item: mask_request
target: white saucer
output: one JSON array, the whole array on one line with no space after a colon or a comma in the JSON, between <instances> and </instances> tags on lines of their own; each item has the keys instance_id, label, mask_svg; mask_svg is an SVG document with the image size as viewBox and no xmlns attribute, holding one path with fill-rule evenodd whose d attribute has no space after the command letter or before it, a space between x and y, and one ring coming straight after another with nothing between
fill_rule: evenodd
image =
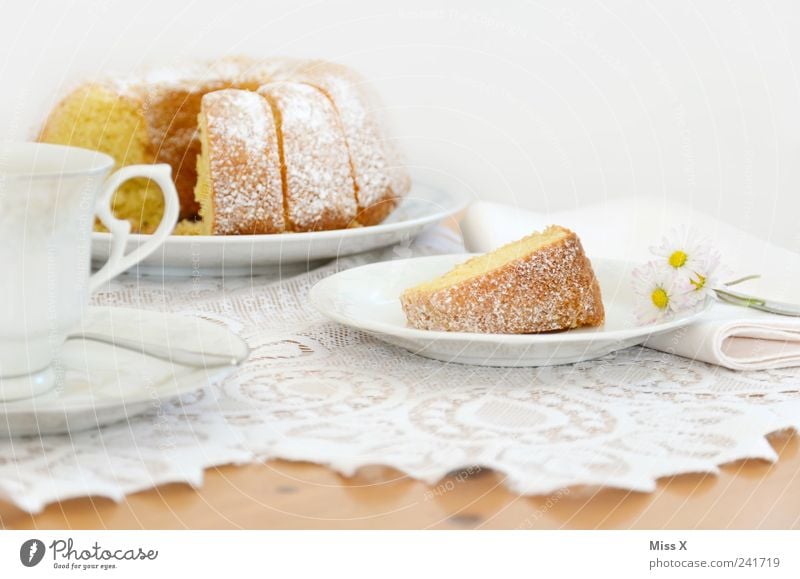
<instances>
[{"instance_id":1,"label":"white saucer","mask_svg":"<svg viewBox=\"0 0 800 579\"><path fill-rule=\"evenodd\" d=\"M56 378L55 388L36 397L0 404L0 437L54 434L79 431L121 421L150 410L157 412L161 405L171 398L201 389L231 373L236 366L196 368L174 364L129 350L88 340L74 339L65 343L58 358L51 366ZM167 353L171 346L217 355L241 354L248 347L240 338L217 323L194 317L122 308L89 307L80 331L162 345Z\"/></svg>"},{"instance_id":2,"label":"white saucer","mask_svg":"<svg viewBox=\"0 0 800 579\"><path fill-rule=\"evenodd\" d=\"M702 311L685 314L663 323L643 326L636 325L634 314L634 296L630 281L630 271L636 265L614 260L592 259L593 267L600 283L606 314L606 321L602 327L580 329L557 333L516 335L440 332L418 330L407 326L398 298L404 289L443 274L455 265L468 259L470 255L444 255L376 263L347 270L324 279L314 286L310 293L311 302L325 315L340 323L368 332L391 344L399 346L419 355L443 361L485 366L541 366L573 363L597 358L617 350L643 343L649 336L678 328L696 320L711 304L710 299Z\"/></svg>"},{"instance_id":3,"label":"white saucer","mask_svg":"<svg viewBox=\"0 0 800 579\"><path fill-rule=\"evenodd\" d=\"M136 271L140 273L173 276L223 275L250 275L256 273L295 274L315 266L314 262L355 254L387 246L413 238L426 228L462 210L467 204L466 196L415 181L414 186L388 218L376 226L329 231L264 235L217 236L170 236L164 245L137 266ZM100 265L107 260L111 246L110 233L94 232L92 236L92 257L94 266ZM135 234L130 236L126 252L133 250L148 239L149 235Z\"/></svg>"}]
</instances>

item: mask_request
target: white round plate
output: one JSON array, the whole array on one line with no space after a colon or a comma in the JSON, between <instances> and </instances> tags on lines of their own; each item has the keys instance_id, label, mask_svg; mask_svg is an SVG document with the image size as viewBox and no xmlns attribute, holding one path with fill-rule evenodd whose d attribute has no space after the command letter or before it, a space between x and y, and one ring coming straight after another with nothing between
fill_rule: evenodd
<instances>
[{"instance_id":1,"label":"white round plate","mask_svg":"<svg viewBox=\"0 0 800 579\"><path fill-rule=\"evenodd\" d=\"M696 320L711 304L710 299L701 311L689 313L659 324L640 326L636 324L634 313L634 295L630 284L632 264L616 260L592 259L593 267L600 284L606 313L605 325L597 328L585 328L556 333L519 335L443 332L419 330L407 326L399 299L400 293L407 288L445 273L455 265L468 259L471 255L443 255L377 263L346 270L322 280L313 287L310 294L311 301L323 314L338 322L370 333L391 344L399 346L419 355L443 361L485 366L509 366L516 367L543 366L572 363L598 358L616 350L643 343L649 336L678 328Z\"/></svg>"},{"instance_id":2,"label":"white round plate","mask_svg":"<svg viewBox=\"0 0 800 579\"><path fill-rule=\"evenodd\" d=\"M225 275L250 275L256 273L272 273L285 275L308 270L310 262L320 261L363 252L387 246L410 239L425 229L458 212L466 206L467 198L463 195L415 182L411 190L384 222L375 226L328 231L262 235L218 236L170 236L164 245L134 268L140 273L172 276ZM95 266L102 265L108 258L111 246L111 234L95 231L92 235L92 261ZM147 234L132 234L125 252L130 252L149 238Z\"/></svg>"},{"instance_id":3,"label":"white round plate","mask_svg":"<svg viewBox=\"0 0 800 579\"><path fill-rule=\"evenodd\" d=\"M149 410L156 411L171 398L201 389L225 377L234 370L235 366L200 368L178 365L126 349L88 340L72 339L64 344L60 355L51 367L55 371L57 383L55 388L39 396L0 404L0 437L55 434L80 431L128 419ZM81 331L163 345L167 354L171 344L177 347L215 355L247 352L247 345L237 336L218 323L200 318L122 308L89 307L82 323Z\"/></svg>"}]
</instances>

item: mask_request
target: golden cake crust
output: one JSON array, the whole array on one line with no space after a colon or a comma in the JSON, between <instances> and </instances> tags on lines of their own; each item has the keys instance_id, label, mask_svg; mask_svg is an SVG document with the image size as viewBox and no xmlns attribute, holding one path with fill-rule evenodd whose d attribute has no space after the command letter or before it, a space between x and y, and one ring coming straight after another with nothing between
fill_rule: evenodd
<instances>
[{"instance_id":1,"label":"golden cake crust","mask_svg":"<svg viewBox=\"0 0 800 579\"><path fill-rule=\"evenodd\" d=\"M272 108L279 134L287 229L297 232L348 228L355 218L357 208L353 181L350 169L348 150L336 111L326 97L315 87L302 83L276 82L262 86L257 92L268 100Z\"/></svg>"},{"instance_id":2,"label":"golden cake crust","mask_svg":"<svg viewBox=\"0 0 800 579\"><path fill-rule=\"evenodd\" d=\"M363 78L352 70L339 64L318 60L313 60L299 63L295 62L288 65L283 73L277 71L276 76L315 86L331 100L339 116L349 152L358 205L357 222L363 225L373 225L381 222L396 206L400 197L406 193L410 183L404 170L399 166L395 151L384 142L381 125L373 109L376 98L370 93Z\"/></svg>"},{"instance_id":3,"label":"golden cake crust","mask_svg":"<svg viewBox=\"0 0 800 579\"><path fill-rule=\"evenodd\" d=\"M201 214L205 226L214 234L250 234L283 232L285 227L282 186L276 127L269 104L258 93L236 89L227 89L210 93L203 97L200 123L204 134L203 150L199 163L200 178L201 187L208 189L197 194L204 199Z\"/></svg>"},{"instance_id":4,"label":"golden cake crust","mask_svg":"<svg viewBox=\"0 0 800 579\"><path fill-rule=\"evenodd\" d=\"M210 92L234 86L235 68L233 62L225 68L225 76L218 67L212 67L211 63L193 63L180 66L155 68L140 75L106 79L103 86L124 98L132 100L140 107L150 139L150 145L154 151L153 162L169 164L172 168L172 175L181 204L181 218L191 218L198 214L199 205L193 196L196 180L196 159L200 151L200 144L196 137L197 120L203 95Z\"/></svg>"},{"instance_id":5,"label":"golden cake crust","mask_svg":"<svg viewBox=\"0 0 800 579\"><path fill-rule=\"evenodd\" d=\"M200 211L196 191L203 188L197 172L201 150L198 119L204 95L220 90L237 89L255 91L262 85L278 81L304 84L319 91L320 116L336 115L341 132L335 147L341 138L347 150L347 165L356 203L356 219L349 215L351 209L336 201L315 219L297 219L298 231L326 229L379 223L388 215L409 187L408 173L383 140L383 128L377 116L380 107L374 104L362 78L347 67L322 61L286 58L259 59L232 57L209 62L198 62L146 70L135 74L108 78L80 85L51 111L39 136L40 141L85 147L106 152L115 158L118 167L138 163L167 163L171 166L181 205L181 218L194 224ZM133 231L148 233L155 230L163 213L163 199L157 188L145 178L126 182L115 195L114 214L131 222ZM332 169L336 177L333 199L341 199L342 180L338 153ZM247 230L251 223L244 223L236 228L224 227L219 230ZM197 232L197 226L177 230Z\"/></svg>"},{"instance_id":6,"label":"golden cake crust","mask_svg":"<svg viewBox=\"0 0 800 579\"><path fill-rule=\"evenodd\" d=\"M401 294L401 303L408 322L413 327L426 330L510 334L535 333L601 325L605 319L599 284L576 233L560 227L566 236L529 254L510 261L490 271L432 292L425 292L413 287Z\"/></svg>"}]
</instances>

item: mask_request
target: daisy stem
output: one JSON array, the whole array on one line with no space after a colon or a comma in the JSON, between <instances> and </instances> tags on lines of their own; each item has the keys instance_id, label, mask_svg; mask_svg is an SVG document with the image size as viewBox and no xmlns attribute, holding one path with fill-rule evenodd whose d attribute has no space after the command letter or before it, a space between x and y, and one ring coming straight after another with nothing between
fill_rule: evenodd
<instances>
[{"instance_id":1,"label":"daisy stem","mask_svg":"<svg viewBox=\"0 0 800 579\"><path fill-rule=\"evenodd\" d=\"M748 275L722 284L726 286L731 286L755 279L761 278L760 274L754 274Z\"/></svg>"},{"instance_id":2,"label":"daisy stem","mask_svg":"<svg viewBox=\"0 0 800 579\"><path fill-rule=\"evenodd\" d=\"M714 291L719 299L726 302L743 307L749 308L753 307L762 308L766 306L765 300L757 297L734 293L730 293L723 290L715 289Z\"/></svg>"}]
</instances>

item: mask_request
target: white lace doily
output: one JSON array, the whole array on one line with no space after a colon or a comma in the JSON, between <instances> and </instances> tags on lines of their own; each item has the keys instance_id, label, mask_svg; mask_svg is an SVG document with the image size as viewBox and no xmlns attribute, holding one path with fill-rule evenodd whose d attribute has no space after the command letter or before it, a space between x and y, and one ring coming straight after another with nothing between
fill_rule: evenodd
<instances>
[{"instance_id":1,"label":"white lace doily","mask_svg":"<svg viewBox=\"0 0 800 579\"><path fill-rule=\"evenodd\" d=\"M34 512L51 501L85 495L119 497L166 482L183 481L199 486L205 466L278 458L315 461L348 475L365 465L384 464L431 483L456 470L480 465L501 472L509 488L520 493L544 493L572 485L607 485L642 491L653 490L657 477L690 472L715 472L719 464L743 458L776 459L764 435L787 428L800 429L800 369L739 373L642 348L624 350L595 361L575 365L532 369L491 368L450 365L416 356L324 319L305 298L312 284L335 271L374 260L408 257L413 254L463 250L449 232L438 229L414 242L369 255L349 258L290 279L246 278L200 278L169 280L127 277L113 281L110 290L96 294L95 303L170 311L217 321L243 336L252 348L252 358L229 379L118 425L72 436L0 440L0 496Z\"/></svg>"}]
</instances>

